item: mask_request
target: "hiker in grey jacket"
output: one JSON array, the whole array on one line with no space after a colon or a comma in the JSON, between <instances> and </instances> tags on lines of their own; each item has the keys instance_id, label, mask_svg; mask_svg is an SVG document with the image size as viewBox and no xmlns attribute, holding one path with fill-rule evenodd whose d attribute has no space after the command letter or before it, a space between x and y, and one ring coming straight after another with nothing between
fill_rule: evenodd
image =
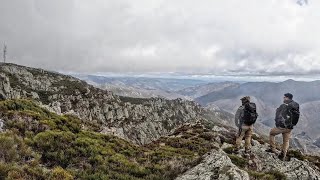
<instances>
[{"instance_id":1,"label":"hiker in grey jacket","mask_svg":"<svg viewBox=\"0 0 320 180\"><path fill-rule=\"evenodd\" d=\"M235 124L239 129L238 135L236 140L235 151L237 153L240 147L242 139L245 138L245 153L250 153L251 143L251 139L253 131L253 125L258 115L257 116L256 110L256 106L255 104L250 102L250 97L248 96L244 96L246 97L241 98L242 104L238 109L235 115ZM252 110L252 112L251 113L247 110ZM253 115L255 117L250 117ZM249 112L249 117L248 115Z\"/></svg>"},{"instance_id":2,"label":"hiker in grey jacket","mask_svg":"<svg viewBox=\"0 0 320 180\"><path fill-rule=\"evenodd\" d=\"M241 105L236 112L235 117L235 124L238 128L242 128L241 127L243 123L242 117L243 117L244 106L242 105Z\"/></svg>"}]
</instances>

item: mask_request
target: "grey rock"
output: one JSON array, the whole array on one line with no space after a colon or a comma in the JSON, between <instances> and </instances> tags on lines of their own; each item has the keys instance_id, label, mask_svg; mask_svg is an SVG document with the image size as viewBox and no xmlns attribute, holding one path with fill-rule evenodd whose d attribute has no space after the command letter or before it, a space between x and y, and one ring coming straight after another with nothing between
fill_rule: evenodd
<instances>
[{"instance_id":1,"label":"grey rock","mask_svg":"<svg viewBox=\"0 0 320 180\"><path fill-rule=\"evenodd\" d=\"M316 170L316 167L310 163L305 161L301 161L292 157L290 161L281 161L275 154L269 153L264 152L268 148L268 144L264 145L256 144L256 145L252 147L252 152L255 156L255 160L259 162L258 165L259 166L265 171L272 171L270 170L278 171L286 175L287 179L300 180L313 180L320 179L320 174L318 170Z\"/></svg>"},{"instance_id":2,"label":"grey rock","mask_svg":"<svg viewBox=\"0 0 320 180\"><path fill-rule=\"evenodd\" d=\"M195 167L189 170L185 173L177 178L175 179L178 180L211 180L215 179L224 180L249 180L249 176L247 172L238 168L237 166L233 164L227 154L221 150L220 151L214 150L213 150L205 156L203 161Z\"/></svg>"},{"instance_id":3,"label":"grey rock","mask_svg":"<svg viewBox=\"0 0 320 180\"><path fill-rule=\"evenodd\" d=\"M3 132L4 130L4 122L1 118L0 120L0 132Z\"/></svg>"},{"instance_id":4,"label":"grey rock","mask_svg":"<svg viewBox=\"0 0 320 180\"><path fill-rule=\"evenodd\" d=\"M214 126L212 129L212 131L220 132L223 131L227 131L225 128L217 126Z\"/></svg>"}]
</instances>

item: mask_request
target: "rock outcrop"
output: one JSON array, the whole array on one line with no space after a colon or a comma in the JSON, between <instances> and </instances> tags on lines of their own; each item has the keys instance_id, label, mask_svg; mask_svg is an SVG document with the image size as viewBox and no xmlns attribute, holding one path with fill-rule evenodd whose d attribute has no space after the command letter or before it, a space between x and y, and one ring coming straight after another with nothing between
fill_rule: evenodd
<instances>
[{"instance_id":1,"label":"rock outcrop","mask_svg":"<svg viewBox=\"0 0 320 180\"><path fill-rule=\"evenodd\" d=\"M300 153L295 154L290 151L288 156L290 157L287 161L283 161L278 158L276 154L269 153L265 152L269 145L262 139L255 135L254 145L251 150L252 151L250 155L246 155L243 150L240 150L239 154L234 154L232 150L233 146L234 138L235 130L229 127L214 126L211 131L214 131L214 139L216 143L215 149L205 155L202 161L196 166L190 169L180 176L175 180L203 180L216 179L231 180L236 179L240 180L259 179L279 179L302 180L316 180L320 179L319 165L318 168L314 163L310 162L311 158L316 158L310 156L309 160L305 160ZM317 163L320 160L313 160Z\"/></svg>"},{"instance_id":2,"label":"rock outcrop","mask_svg":"<svg viewBox=\"0 0 320 180\"><path fill-rule=\"evenodd\" d=\"M205 155L205 156L203 161L195 167L189 170L181 176L175 179L178 180L209 180L214 179L235 180L249 180L249 176L247 172L243 170L242 170L232 163L232 162L225 152L221 151L214 150Z\"/></svg>"},{"instance_id":3,"label":"rock outcrop","mask_svg":"<svg viewBox=\"0 0 320 180\"><path fill-rule=\"evenodd\" d=\"M287 178L287 179L298 180L313 180L320 179L320 175L318 168L309 162L299 160L293 157L289 159L291 160L289 161L281 161L277 156L277 155L265 152L265 151L268 147L268 144L262 145L258 142L256 140L255 144L257 145L252 148L252 152L253 156L249 158L253 166L255 167L254 170L259 171L264 171L268 172L277 171L284 174Z\"/></svg>"},{"instance_id":4,"label":"rock outcrop","mask_svg":"<svg viewBox=\"0 0 320 180\"><path fill-rule=\"evenodd\" d=\"M172 100L168 100L160 98L154 98L148 99L123 97L115 96L112 92L93 87L85 82L70 76L64 75L58 73L11 64L0 64L0 99L9 99L30 98L40 102L42 106L50 110L59 114L73 114L83 120L90 121L99 124L101 133L106 133L113 134L139 144L144 144L155 140L172 132L175 128L184 123L189 122L197 122L200 118L202 109L195 102L180 99Z\"/></svg>"}]
</instances>

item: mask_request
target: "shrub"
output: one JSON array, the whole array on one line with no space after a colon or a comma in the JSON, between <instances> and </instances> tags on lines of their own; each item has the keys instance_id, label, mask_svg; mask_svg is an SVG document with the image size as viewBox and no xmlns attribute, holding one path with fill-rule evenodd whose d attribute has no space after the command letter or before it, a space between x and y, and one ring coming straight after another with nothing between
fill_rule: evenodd
<instances>
[{"instance_id":1,"label":"shrub","mask_svg":"<svg viewBox=\"0 0 320 180\"><path fill-rule=\"evenodd\" d=\"M259 172L248 170L250 171L247 171L250 177L250 179L255 180L273 180L275 179L272 175L264 173L265 172Z\"/></svg>"},{"instance_id":2,"label":"shrub","mask_svg":"<svg viewBox=\"0 0 320 180\"><path fill-rule=\"evenodd\" d=\"M83 96L86 92L87 94L87 91L85 83L82 81L63 80L62 80L55 82L52 85L52 86L60 88L59 93L59 94L68 95L74 95L76 90L78 90Z\"/></svg>"},{"instance_id":3,"label":"shrub","mask_svg":"<svg viewBox=\"0 0 320 180\"><path fill-rule=\"evenodd\" d=\"M210 141L214 138L214 134L210 132L204 132L200 134L199 137L204 139L208 141Z\"/></svg>"},{"instance_id":4,"label":"shrub","mask_svg":"<svg viewBox=\"0 0 320 180\"><path fill-rule=\"evenodd\" d=\"M60 167L55 167L52 171L49 177L49 180L72 180L74 179L72 175L67 171Z\"/></svg>"},{"instance_id":5,"label":"shrub","mask_svg":"<svg viewBox=\"0 0 320 180\"><path fill-rule=\"evenodd\" d=\"M233 146L229 147L228 147L222 150L228 154L232 154L234 151L234 147Z\"/></svg>"},{"instance_id":6,"label":"shrub","mask_svg":"<svg viewBox=\"0 0 320 180\"><path fill-rule=\"evenodd\" d=\"M22 138L19 137L11 132L8 132L4 133L0 133L0 159L2 162L9 163L17 161L23 162L27 159L34 157L37 154L32 152L31 148L26 145Z\"/></svg>"},{"instance_id":7,"label":"shrub","mask_svg":"<svg viewBox=\"0 0 320 180\"><path fill-rule=\"evenodd\" d=\"M291 158L292 157L296 158L297 159L302 160L302 161L306 159L304 155L303 155L301 151L297 150L289 150L287 154L287 156Z\"/></svg>"},{"instance_id":8,"label":"shrub","mask_svg":"<svg viewBox=\"0 0 320 180\"><path fill-rule=\"evenodd\" d=\"M247 159L234 155L230 154L228 155L232 162L232 163L241 168L245 168L247 166L248 162L248 161Z\"/></svg>"},{"instance_id":9,"label":"shrub","mask_svg":"<svg viewBox=\"0 0 320 180\"><path fill-rule=\"evenodd\" d=\"M38 106L34 102L27 100L7 100L5 101L0 101L0 114L5 123L5 128L9 133L0 133L0 154L3 154L0 164L0 179L4 179L8 178L15 179L78 179L130 179L134 180L149 179L159 180L174 179L178 174L183 173L186 169L196 165L201 160L201 156L213 148L211 140L213 135L199 127L182 127L174 133L178 137L164 137L152 143L145 146L138 146L114 136L101 134L93 131L98 129L100 122L89 123L80 121L77 117L67 115L61 116L50 112Z\"/></svg>"},{"instance_id":10,"label":"shrub","mask_svg":"<svg viewBox=\"0 0 320 180\"><path fill-rule=\"evenodd\" d=\"M269 174L273 176L275 180L286 180L287 179L285 175L285 174L282 173L278 171L274 170L267 172Z\"/></svg>"}]
</instances>

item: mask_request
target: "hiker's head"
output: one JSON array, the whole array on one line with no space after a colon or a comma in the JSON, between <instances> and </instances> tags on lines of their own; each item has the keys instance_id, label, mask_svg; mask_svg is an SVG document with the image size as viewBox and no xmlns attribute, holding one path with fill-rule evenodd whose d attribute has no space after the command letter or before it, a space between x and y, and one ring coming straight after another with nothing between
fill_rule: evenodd
<instances>
[{"instance_id":1,"label":"hiker's head","mask_svg":"<svg viewBox=\"0 0 320 180\"><path fill-rule=\"evenodd\" d=\"M240 99L242 101L242 105L243 104L250 102L250 96L245 96Z\"/></svg>"},{"instance_id":2,"label":"hiker's head","mask_svg":"<svg viewBox=\"0 0 320 180\"><path fill-rule=\"evenodd\" d=\"M293 99L293 95L291 93L288 93L284 94L284 101L288 100L292 100Z\"/></svg>"}]
</instances>

